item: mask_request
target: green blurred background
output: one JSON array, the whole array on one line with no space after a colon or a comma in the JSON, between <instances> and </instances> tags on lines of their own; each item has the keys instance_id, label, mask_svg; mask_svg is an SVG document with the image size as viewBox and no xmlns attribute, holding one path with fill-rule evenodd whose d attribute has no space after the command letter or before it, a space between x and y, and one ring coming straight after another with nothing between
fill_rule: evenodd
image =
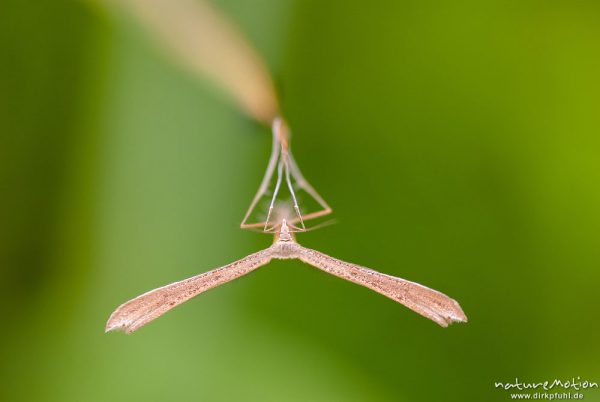
<instances>
[{"instance_id":1,"label":"green blurred background","mask_svg":"<svg viewBox=\"0 0 600 402\"><path fill-rule=\"evenodd\" d=\"M242 231L237 228L262 176L271 143L268 129L250 121L214 85L178 68L131 17L109 13L87 2L3 0L0 8L0 284L3 323L0 342L1 401L507 401L509 392L494 389L494 382L578 377L600 382L599 314L600 256L600 4L596 1L362 1L220 0L216 2L250 38L273 71L294 136L294 153L306 176L334 208L338 224L298 237L301 243L334 256L433 287L459 300L470 322L444 329L386 298L293 261L277 261L248 276L198 297L130 336L102 333L107 317L117 305L149 289L217 267L269 245L271 237ZM585 391L585 401L600 401L600 390Z\"/></svg>"}]
</instances>

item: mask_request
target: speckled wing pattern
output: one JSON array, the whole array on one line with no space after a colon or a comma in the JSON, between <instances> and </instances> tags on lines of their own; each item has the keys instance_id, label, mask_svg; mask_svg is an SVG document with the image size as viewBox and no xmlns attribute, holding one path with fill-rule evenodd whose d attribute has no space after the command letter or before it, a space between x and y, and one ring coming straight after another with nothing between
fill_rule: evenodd
<instances>
[{"instance_id":1,"label":"speckled wing pattern","mask_svg":"<svg viewBox=\"0 0 600 402\"><path fill-rule=\"evenodd\" d=\"M110 317L106 325L106 331L121 330L127 333L131 333L177 306L204 292L240 277L270 262L272 258L271 248L246 256L242 259L222 267L145 293L125 303L116 309Z\"/></svg>"},{"instance_id":2,"label":"speckled wing pattern","mask_svg":"<svg viewBox=\"0 0 600 402\"><path fill-rule=\"evenodd\" d=\"M333 275L368 288L404 305L412 310L444 327L454 322L466 322L467 318L460 306L457 302L444 294L416 283L377 272L370 269L342 261L314 250L303 247L297 244L297 258L306 263Z\"/></svg>"},{"instance_id":3,"label":"speckled wing pattern","mask_svg":"<svg viewBox=\"0 0 600 402\"><path fill-rule=\"evenodd\" d=\"M110 317L106 325L106 331L121 330L127 333L133 332L177 306L204 292L240 277L268 263L273 259L298 259L327 273L368 288L404 305L410 309L444 327L454 322L467 322L467 317L457 302L444 294L419 284L385 274L357 265L339 260L317 251L302 246L292 240L288 241L278 241L270 247L220 268L153 290L127 302L116 309Z\"/></svg>"}]
</instances>

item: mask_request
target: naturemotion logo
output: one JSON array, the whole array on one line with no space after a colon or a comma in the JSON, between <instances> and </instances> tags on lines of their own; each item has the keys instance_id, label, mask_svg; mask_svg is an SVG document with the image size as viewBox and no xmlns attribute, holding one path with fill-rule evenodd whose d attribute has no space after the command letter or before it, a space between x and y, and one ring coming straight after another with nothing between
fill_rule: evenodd
<instances>
[{"instance_id":1,"label":"naturemotion logo","mask_svg":"<svg viewBox=\"0 0 600 402\"><path fill-rule=\"evenodd\" d=\"M598 388L598 383L593 381L583 380L579 377L566 380L555 379L551 381L547 380L539 382L522 382L517 378L515 378L514 382L495 382L495 388L500 388L505 390L509 390L513 389L520 390L536 389L551 390L554 388L569 389L577 391L594 388Z\"/></svg>"},{"instance_id":2,"label":"naturemotion logo","mask_svg":"<svg viewBox=\"0 0 600 402\"><path fill-rule=\"evenodd\" d=\"M594 381L589 381L578 376L570 379L558 379L538 381L523 381L516 377L514 381L506 382L494 382L495 388L510 391L523 391L509 394L511 399L529 399L558 400L583 399L584 395L578 391L580 391L598 388L598 383ZM554 391L552 392L541 392L543 391Z\"/></svg>"}]
</instances>

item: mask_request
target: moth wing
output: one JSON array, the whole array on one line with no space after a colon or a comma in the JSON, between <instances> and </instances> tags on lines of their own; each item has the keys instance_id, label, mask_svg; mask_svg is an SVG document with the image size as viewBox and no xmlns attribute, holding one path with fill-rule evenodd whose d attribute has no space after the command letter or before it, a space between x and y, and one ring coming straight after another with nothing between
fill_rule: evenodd
<instances>
[{"instance_id":1,"label":"moth wing","mask_svg":"<svg viewBox=\"0 0 600 402\"><path fill-rule=\"evenodd\" d=\"M442 293L419 284L400 278L380 273L370 269L342 261L317 251L300 246L302 250L298 251L298 258L302 261L335 276L368 288L404 305L410 309L444 327L454 322L466 322L467 318L457 301Z\"/></svg>"},{"instance_id":2,"label":"moth wing","mask_svg":"<svg viewBox=\"0 0 600 402\"><path fill-rule=\"evenodd\" d=\"M270 249L268 248L227 265L199 275L149 291L119 306L111 315L106 325L106 332L117 330L131 333L177 306L206 291L214 288L247 274L260 267L270 262L272 258Z\"/></svg>"}]
</instances>

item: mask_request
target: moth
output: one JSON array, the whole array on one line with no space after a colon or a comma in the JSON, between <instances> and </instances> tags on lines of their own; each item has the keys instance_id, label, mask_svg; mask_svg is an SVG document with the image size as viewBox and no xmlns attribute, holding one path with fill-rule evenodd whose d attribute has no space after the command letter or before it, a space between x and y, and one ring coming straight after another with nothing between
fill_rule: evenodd
<instances>
[{"instance_id":1,"label":"moth","mask_svg":"<svg viewBox=\"0 0 600 402\"><path fill-rule=\"evenodd\" d=\"M343 261L314 250L302 246L296 241L295 233L308 231L305 221L330 214L333 211L302 175L289 149L289 131L283 119L277 118L273 123L273 145L272 152L264 178L241 224L243 229L259 229L263 232L274 234L274 243L269 247L224 266L202 274L152 290L137 297L119 306L111 315L106 325L106 331L120 330L130 334L179 305L202 293L245 275L267 264L274 259L297 259L327 273L368 288L406 306L410 309L444 327L454 322L466 322L467 318L458 302L442 293L411 281L388 275L354 264ZM277 175L265 222L248 223L249 218L259 202L265 195L275 171ZM320 205L321 209L303 216L294 189L302 189ZM291 207L276 202L284 180L293 201Z\"/></svg>"}]
</instances>

